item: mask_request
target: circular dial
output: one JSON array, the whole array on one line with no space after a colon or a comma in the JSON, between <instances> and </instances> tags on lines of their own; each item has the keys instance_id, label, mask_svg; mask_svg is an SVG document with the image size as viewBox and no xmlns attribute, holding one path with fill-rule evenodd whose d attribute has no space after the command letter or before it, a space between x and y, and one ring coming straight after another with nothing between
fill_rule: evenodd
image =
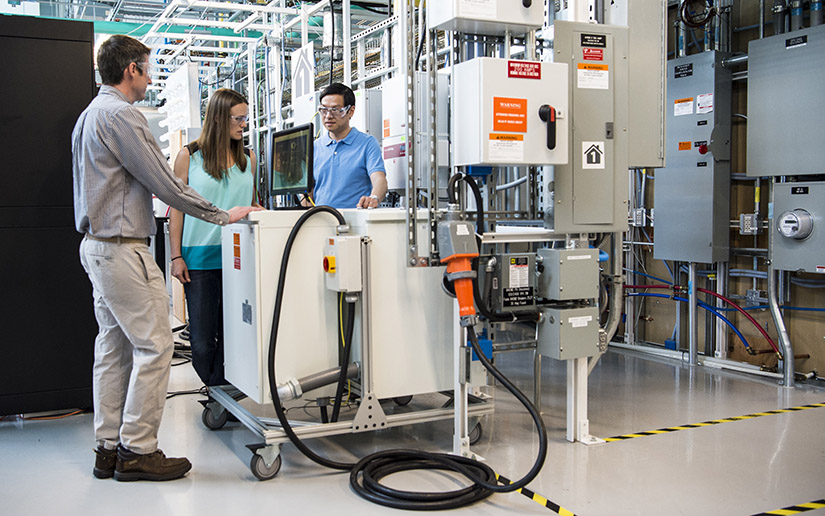
<instances>
[{"instance_id":1,"label":"circular dial","mask_svg":"<svg viewBox=\"0 0 825 516\"><path fill-rule=\"evenodd\" d=\"M777 224L777 229L782 236L799 240L807 238L811 234L813 227L813 216L807 211L803 209L794 209L796 210L786 211L779 216Z\"/></svg>"}]
</instances>

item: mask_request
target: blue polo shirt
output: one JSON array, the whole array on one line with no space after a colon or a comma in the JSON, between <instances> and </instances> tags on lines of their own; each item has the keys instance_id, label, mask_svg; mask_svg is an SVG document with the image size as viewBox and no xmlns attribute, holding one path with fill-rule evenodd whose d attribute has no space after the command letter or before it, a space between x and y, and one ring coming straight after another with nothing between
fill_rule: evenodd
<instances>
[{"instance_id":1,"label":"blue polo shirt","mask_svg":"<svg viewBox=\"0 0 825 516\"><path fill-rule=\"evenodd\" d=\"M361 197L370 195L372 187L369 175L378 171L385 172L385 167L378 142L373 136L363 133L353 127L344 139L337 142L331 139L327 131L314 142L314 175L315 179L314 200L316 205L326 205L341 209L348 208L355 208Z\"/></svg>"}]
</instances>

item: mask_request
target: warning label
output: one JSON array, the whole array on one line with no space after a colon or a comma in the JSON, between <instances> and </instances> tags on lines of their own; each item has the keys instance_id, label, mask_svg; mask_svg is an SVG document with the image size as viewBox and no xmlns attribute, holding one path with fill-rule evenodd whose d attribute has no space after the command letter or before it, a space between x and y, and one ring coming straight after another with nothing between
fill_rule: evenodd
<instances>
[{"instance_id":1,"label":"warning label","mask_svg":"<svg viewBox=\"0 0 825 516\"><path fill-rule=\"evenodd\" d=\"M508 61L508 77L513 78L541 79L541 63L535 62L513 61Z\"/></svg>"},{"instance_id":2,"label":"warning label","mask_svg":"<svg viewBox=\"0 0 825 516\"><path fill-rule=\"evenodd\" d=\"M681 151L687 151L691 150L693 144L689 141L685 141L683 142L679 142L678 145L678 150Z\"/></svg>"},{"instance_id":3,"label":"warning label","mask_svg":"<svg viewBox=\"0 0 825 516\"><path fill-rule=\"evenodd\" d=\"M585 63L578 63L577 67L578 75L577 87L581 89L609 89L609 76L608 65Z\"/></svg>"},{"instance_id":4,"label":"warning label","mask_svg":"<svg viewBox=\"0 0 825 516\"><path fill-rule=\"evenodd\" d=\"M714 103L714 96L712 92L707 94L701 94L697 96L697 108L696 110L697 114L703 114L708 113L713 111Z\"/></svg>"},{"instance_id":5,"label":"warning label","mask_svg":"<svg viewBox=\"0 0 825 516\"><path fill-rule=\"evenodd\" d=\"M694 100L693 96L688 98L676 99L674 102L674 116L692 115L694 111Z\"/></svg>"},{"instance_id":6,"label":"warning label","mask_svg":"<svg viewBox=\"0 0 825 516\"><path fill-rule=\"evenodd\" d=\"M599 48L582 47L583 55L583 60L598 61L602 61L604 54L604 49Z\"/></svg>"},{"instance_id":7,"label":"warning label","mask_svg":"<svg viewBox=\"0 0 825 516\"><path fill-rule=\"evenodd\" d=\"M497 131L520 132L525 133L527 130L527 99L519 98L515 98L493 97L493 130Z\"/></svg>"},{"instance_id":8,"label":"warning label","mask_svg":"<svg viewBox=\"0 0 825 516\"><path fill-rule=\"evenodd\" d=\"M504 307L525 306L532 303L533 293L533 287L520 287L516 288L507 288L503 289L503 294L502 303Z\"/></svg>"},{"instance_id":9,"label":"warning label","mask_svg":"<svg viewBox=\"0 0 825 516\"><path fill-rule=\"evenodd\" d=\"M514 163L521 163L524 159L524 136L520 134L504 134L490 133L489 137L488 154L488 158L494 161Z\"/></svg>"},{"instance_id":10,"label":"warning label","mask_svg":"<svg viewBox=\"0 0 825 516\"><path fill-rule=\"evenodd\" d=\"M241 269L241 263L240 240L240 233L233 233L233 261L234 269L239 270Z\"/></svg>"}]
</instances>

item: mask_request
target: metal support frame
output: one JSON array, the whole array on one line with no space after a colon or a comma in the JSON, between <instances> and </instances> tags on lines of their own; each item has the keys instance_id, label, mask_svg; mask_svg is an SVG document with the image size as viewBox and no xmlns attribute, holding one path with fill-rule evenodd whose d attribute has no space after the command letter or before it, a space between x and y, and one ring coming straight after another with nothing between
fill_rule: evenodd
<instances>
[{"instance_id":1,"label":"metal support frame","mask_svg":"<svg viewBox=\"0 0 825 516\"><path fill-rule=\"evenodd\" d=\"M715 358L726 359L728 347L728 330L726 325L722 320L716 317L716 347L714 353ZM717 294L727 296L728 275L729 262L718 262L716 265L717 274L716 289ZM724 303L721 299L715 298L716 306L721 308L724 307Z\"/></svg>"},{"instance_id":2,"label":"metal support frame","mask_svg":"<svg viewBox=\"0 0 825 516\"><path fill-rule=\"evenodd\" d=\"M567 426L566 439L571 442L580 442L586 445L590 445L604 443L604 440L590 435L589 430L589 421L587 417L588 382L588 374L587 370L588 362L587 356L567 361Z\"/></svg>"},{"instance_id":3,"label":"metal support frame","mask_svg":"<svg viewBox=\"0 0 825 516\"><path fill-rule=\"evenodd\" d=\"M698 365L698 317L696 273L696 264L693 262L689 262L689 276L688 280L689 298L688 308L689 310L689 347L688 362L691 366Z\"/></svg>"}]
</instances>

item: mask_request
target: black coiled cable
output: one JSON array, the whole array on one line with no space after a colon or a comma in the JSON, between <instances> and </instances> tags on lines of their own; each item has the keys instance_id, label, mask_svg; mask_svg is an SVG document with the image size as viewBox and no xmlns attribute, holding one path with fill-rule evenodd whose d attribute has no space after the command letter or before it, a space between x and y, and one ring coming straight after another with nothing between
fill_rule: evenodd
<instances>
[{"instance_id":1,"label":"black coiled cable","mask_svg":"<svg viewBox=\"0 0 825 516\"><path fill-rule=\"evenodd\" d=\"M539 450L536 460L528 473L521 479L506 485L497 484L495 474L489 466L473 459L447 454L426 452L414 450L392 450L374 453L361 459L357 464L334 461L316 454L304 444L292 429L278 395L275 368L276 345L287 270L292 247L302 225L315 214L324 212L332 214L342 226L346 222L340 212L328 206L317 206L304 213L295 224L286 242L280 268L268 350L269 386L274 408L282 428L292 443L307 457L318 464L333 469L350 471L350 485L357 494L375 503L391 507L412 510L433 510L457 508L482 500L495 492L512 492L524 487L537 476L546 458L547 446L546 428L537 410L522 392L487 359L480 347L474 329L468 326L467 331L471 345L485 368L525 406L533 419L539 434ZM396 490L380 484L381 478L397 472L417 469L451 470L464 476L473 484L462 489L439 493ZM348 364L344 361L341 368L346 368Z\"/></svg>"}]
</instances>

